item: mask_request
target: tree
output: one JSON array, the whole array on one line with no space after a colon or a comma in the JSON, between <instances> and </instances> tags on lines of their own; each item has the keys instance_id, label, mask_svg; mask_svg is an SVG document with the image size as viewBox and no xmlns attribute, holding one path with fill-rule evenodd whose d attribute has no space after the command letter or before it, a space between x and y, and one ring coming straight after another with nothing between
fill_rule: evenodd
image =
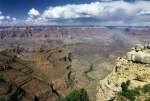
<instances>
[{"instance_id":1,"label":"tree","mask_svg":"<svg viewBox=\"0 0 150 101\"><path fill-rule=\"evenodd\" d=\"M144 93L150 93L150 84L147 84L143 86Z\"/></svg>"},{"instance_id":2,"label":"tree","mask_svg":"<svg viewBox=\"0 0 150 101\"><path fill-rule=\"evenodd\" d=\"M121 85L122 91L127 91L128 90L128 86L124 81Z\"/></svg>"},{"instance_id":3,"label":"tree","mask_svg":"<svg viewBox=\"0 0 150 101\"><path fill-rule=\"evenodd\" d=\"M89 101L89 97L86 90L82 88L80 91L80 101Z\"/></svg>"},{"instance_id":4,"label":"tree","mask_svg":"<svg viewBox=\"0 0 150 101\"><path fill-rule=\"evenodd\" d=\"M70 94L65 97L62 97L57 100L58 101L89 101L89 97L86 90L82 88L83 89L77 90L73 90Z\"/></svg>"},{"instance_id":5,"label":"tree","mask_svg":"<svg viewBox=\"0 0 150 101\"><path fill-rule=\"evenodd\" d=\"M122 90L121 95L125 97L131 101L135 101L137 95L139 95L139 91L135 89L133 90L129 90L128 87L130 85L130 81L129 80L127 81L122 83L121 86Z\"/></svg>"},{"instance_id":6,"label":"tree","mask_svg":"<svg viewBox=\"0 0 150 101\"><path fill-rule=\"evenodd\" d=\"M77 90L75 90L71 92L66 98L67 101L80 101L80 92Z\"/></svg>"}]
</instances>

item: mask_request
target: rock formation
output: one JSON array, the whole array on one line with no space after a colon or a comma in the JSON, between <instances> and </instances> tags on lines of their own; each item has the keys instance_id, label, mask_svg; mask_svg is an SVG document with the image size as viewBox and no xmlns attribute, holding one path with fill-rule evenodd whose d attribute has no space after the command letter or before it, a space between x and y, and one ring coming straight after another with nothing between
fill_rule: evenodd
<instances>
[{"instance_id":1,"label":"rock formation","mask_svg":"<svg viewBox=\"0 0 150 101\"><path fill-rule=\"evenodd\" d=\"M140 45L137 45L135 48L134 47L132 51L127 53L127 56L128 60L134 61L135 62L146 63L150 64L150 53L149 55L150 44L148 44L144 46Z\"/></svg>"},{"instance_id":2,"label":"rock formation","mask_svg":"<svg viewBox=\"0 0 150 101\"><path fill-rule=\"evenodd\" d=\"M122 90L121 85L122 83L127 81L129 80L131 81L130 88L131 89L133 89L137 87L142 87L146 84L149 84L150 82L150 50L149 45L141 46L143 45L139 45L132 49L132 51L127 53L127 56L126 56L122 58L119 58L118 57L116 66L110 74L102 80L100 80L97 90L97 101L106 101L110 100L113 101L115 98L117 93L121 91Z\"/></svg>"},{"instance_id":3,"label":"rock formation","mask_svg":"<svg viewBox=\"0 0 150 101\"><path fill-rule=\"evenodd\" d=\"M50 49L46 50L42 50L42 49L31 52L22 52L18 54L19 53L8 52L8 50L1 52L0 53L0 100L2 99L1 98L6 100L21 101L33 101L34 99L38 99L41 101L55 101L57 97L64 95L65 95L69 88L72 87L73 83L74 83L75 75L74 71L71 67L72 61L71 53L60 47L61 48Z\"/></svg>"}]
</instances>

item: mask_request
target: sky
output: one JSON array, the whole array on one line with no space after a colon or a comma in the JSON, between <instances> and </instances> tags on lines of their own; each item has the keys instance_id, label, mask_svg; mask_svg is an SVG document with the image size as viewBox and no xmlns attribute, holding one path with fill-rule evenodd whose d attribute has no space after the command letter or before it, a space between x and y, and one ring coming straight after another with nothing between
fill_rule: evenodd
<instances>
[{"instance_id":1,"label":"sky","mask_svg":"<svg viewBox=\"0 0 150 101\"><path fill-rule=\"evenodd\" d=\"M94 25L113 26L150 26L150 0L0 0L0 26L17 25L69 25Z\"/></svg>"}]
</instances>

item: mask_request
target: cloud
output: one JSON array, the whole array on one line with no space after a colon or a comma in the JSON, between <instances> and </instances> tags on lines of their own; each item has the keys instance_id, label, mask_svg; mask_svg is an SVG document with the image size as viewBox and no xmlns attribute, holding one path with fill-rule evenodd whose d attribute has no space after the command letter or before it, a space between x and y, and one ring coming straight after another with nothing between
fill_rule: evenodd
<instances>
[{"instance_id":1,"label":"cloud","mask_svg":"<svg viewBox=\"0 0 150 101\"><path fill-rule=\"evenodd\" d=\"M49 7L40 14L39 11L33 8L28 12L29 17L27 19L28 23L32 23L31 22L35 24L97 24L102 25L100 24L107 25L116 25L114 24L121 25L141 25L141 23L144 25L150 24L150 2L148 1L143 1L131 2L119 1L105 0L101 0L106 2L94 2L87 4L69 4L61 6ZM135 1L137 0L133 0Z\"/></svg>"},{"instance_id":2,"label":"cloud","mask_svg":"<svg viewBox=\"0 0 150 101\"><path fill-rule=\"evenodd\" d=\"M70 5L70 4L62 6L50 7L44 11L42 15L41 16L41 17L49 19L68 19L83 18L83 17L86 18L95 17L100 18L106 15L115 16L115 14L124 13L128 14L133 13L135 9L134 5L126 2L121 1L117 1L115 2L95 2L88 4L80 4L76 5L74 4Z\"/></svg>"},{"instance_id":3,"label":"cloud","mask_svg":"<svg viewBox=\"0 0 150 101\"><path fill-rule=\"evenodd\" d=\"M0 12L0 22L11 23L13 26L13 24L24 25L22 24L31 25L54 25L58 24L65 25L82 25L90 24L101 25L122 25L120 26L127 25L144 25L142 26L149 25L150 27L150 1L130 0L123 0L119 1L113 0L99 0L99 1L86 4L68 4L60 6L56 6L52 7L52 6L46 8L46 9L41 12L34 8L31 8L27 13L28 16L27 17L24 21L23 19L21 20L17 19L10 16L6 16L1 13L3 12ZM126 2L129 1L131 2Z\"/></svg>"},{"instance_id":4,"label":"cloud","mask_svg":"<svg viewBox=\"0 0 150 101\"><path fill-rule=\"evenodd\" d=\"M84 25L88 24L97 25L114 25L112 26L118 25L116 26L122 25L120 26L127 25L140 25L146 26L146 25L150 26L150 1L138 0L112 0L99 0L99 1L86 4L68 4L60 6L53 6L48 7L44 10L41 12L34 8L31 8L27 13L27 18L23 19L19 19L12 17L8 15L4 15L3 12L0 11L0 25L47 25L55 25L59 24L64 25ZM126 2L129 1L131 2Z\"/></svg>"},{"instance_id":5,"label":"cloud","mask_svg":"<svg viewBox=\"0 0 150 101\"><path fill-rule=\"evenodd\" d=\"M50 7L46 10L44 12L42 16L46 18L53 18L51 19L59 18L66 19L73 18L88 17L95 16L99 15L99 14L103 9L100 5L99 7L100 3L98 2L94 2L96 3L85 4L73 5L67 4L69 5L62 6Z\"/></svg>"},{"instance_id":6,"label":"cloud","mask_svg":"<svg viewBox=\"0 0 150 101\"><path fill-rule=\"evenodd\" d=\"M13 16L12 21L16 21L17 19L14 17Z\"/></svg>"},{"instance_id":7,"label":"cloud","mask_svg":"<svg viewBox=\"0 0 150 101\"><path fill-rule=\"evenodd\" d=\"M10 16L6 16L6 19L9 20L11 19Z\"/></svg>"},{"instance_id":8,"label":"cloud","mask_svg":"<svg viewBox=\"0 0 150 101\"><path fill-rule=\"evenodd\" d=\"M38 16L39 18L40 14L38 10L34 8L33 8L29 10L28 15L28 16L25 23L27 22L29 24L37 23L35 19L37 19L38 18L39 20Z\"/></svg>"},{"instance_id":9,"label":"cloud","mask_svg":"<svg viewBox=\"0 0 150 101\"><path fill-rule=\"evenodd\" d=\"M17 19L8 15L7 16L3 15L3 14L0 10L0 26L10 25L14 25L16 23Z\"/></svg>"},{"instance_id":10,"label":"cloud","mask_svg":"<svg viewBox=\"0 0 150 101\"><path fill-rule=\"evenodd\" d=\"M0 18L0 20L4 20L5 18L5 16L1 15Z\"/></svg>"},{"instance_id":11,"label":"cloud","mask_svg":"<svg viewBox=\"0 0 150 101\"><path fill-rule=\"evenodd\" d=\"M31 17L35 17L40 15L39 11L34 8L33 8L29 10L28 15Z\"/></svg>"}]
</instances>

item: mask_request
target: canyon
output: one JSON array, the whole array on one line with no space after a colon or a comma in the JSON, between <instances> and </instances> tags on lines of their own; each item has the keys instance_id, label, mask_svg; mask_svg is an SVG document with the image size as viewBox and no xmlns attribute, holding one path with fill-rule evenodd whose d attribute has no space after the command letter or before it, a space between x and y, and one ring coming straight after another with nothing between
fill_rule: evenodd
<instances>
[{"instance_id":1,"label":"canyon","mask_svg":"<svg viewBox=\"0 0 150 101\"><path fill-rule=\"evenodd\" d=\"M18 92L17 90L7 93L6 89L10 89L11 84L12 88L19 89L19 95L20 100L27 101L34 100L36 97L42 101L48 100L49 101L54 101L61 96L66 96L73 89L77 89L84 88L87 90L90 100L91 101L95 101L97 98L97 86L99 86L99 81L103 79L109 75L114 69L116 62L117 57L122 57L136 44L143 44L150 43L150 27L138 27L134 26L128 27L124 26L120 27L114 26L104 26L106 27L98 26L22 26L14 27L0 27L0 52L1 50L0 59L0 67L1 75L3 83L0 88L2 92L0 92L0 96L4 94L4 98L12 98L12 95L15 95L15 92Z\"/></svg>"}]
</instances>

